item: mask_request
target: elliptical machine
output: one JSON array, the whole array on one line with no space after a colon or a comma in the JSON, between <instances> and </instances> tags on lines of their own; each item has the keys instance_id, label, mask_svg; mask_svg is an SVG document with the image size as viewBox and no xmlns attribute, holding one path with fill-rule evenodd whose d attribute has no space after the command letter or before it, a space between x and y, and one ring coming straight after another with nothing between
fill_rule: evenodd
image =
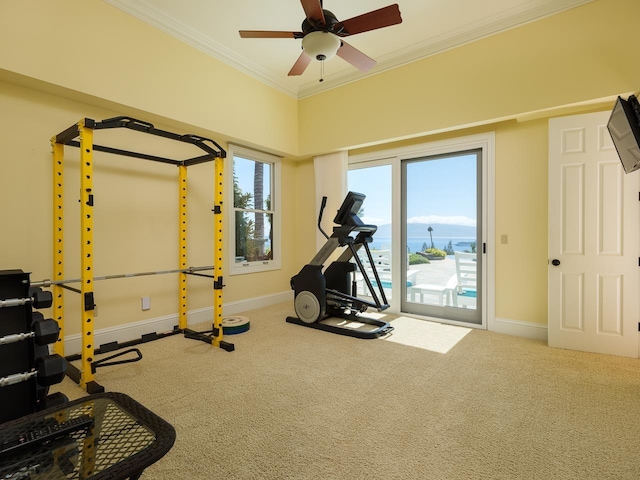
<instances>
[{"instance_id":1,"label":"elliptical machine","mask_svg":"<svg viewBox=\"0 0 640 480\"><path fill-rule=\"evenodd\" d=\"M368 245L377 229L376 225L365 225L357 215L365 198L364 194L349 191L336 215L332 235L328 236L320 226L327 197L323 197L318 220L318 228L327 240L325 244L314 257L309 264L305 265L297 275L291 278L291 288L295 291L294 306L297 317L287 317L287 322L357 338L371 339L380 337L389 333L394 329L388 322L359 315L370 307L374 307L380 312L386 310L389 306ZM357 297L357 283L355 277L356 269L361 274L373 301ZM357 252L364 247L374 278L377 291L368 275ZM343 247L347 247L342 254L323 271L324 264L335 250ZM354 239L352 232L357 234Z\"/></svg>"}]
</instances>

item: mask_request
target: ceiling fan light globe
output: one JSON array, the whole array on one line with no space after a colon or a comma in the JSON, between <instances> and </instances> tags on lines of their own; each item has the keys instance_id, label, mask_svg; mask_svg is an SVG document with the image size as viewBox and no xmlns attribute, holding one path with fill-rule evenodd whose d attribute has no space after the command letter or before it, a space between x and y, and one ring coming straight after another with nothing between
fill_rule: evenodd
<instances>
[{"instance_id":1,"label":"ceiling fan light globe","mask_svg":"<svg viewBox=\"0 0 640 480\"><path fill-rule=\"evenodd\" d=\"M341 45L341 40L335 35L331 33L322 31L317 31L306 34L302 40L302 47L306 54L313 58L321 61L324 60L329 60L335 56Z\"/></svg>"}]
</instances>

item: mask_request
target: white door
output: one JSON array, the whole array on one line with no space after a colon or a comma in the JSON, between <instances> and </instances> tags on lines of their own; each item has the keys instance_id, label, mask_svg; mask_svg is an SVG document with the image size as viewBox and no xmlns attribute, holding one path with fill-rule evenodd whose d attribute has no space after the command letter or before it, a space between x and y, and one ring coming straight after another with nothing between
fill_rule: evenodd
<instances>
[{"instance_id":1,"label":"white door","mask_svg":"<svg viewBox=\"0 0 640 480\"><path fill-rule=\"evenodd\" d=\"M549 258L548 277L549 299L548 346L634 357L638 357L638 304L639 290L638 223L640 219L638 175L625 175L606 127L609 111L551 119L549 123Z\"/></svg>"}]
</instances>

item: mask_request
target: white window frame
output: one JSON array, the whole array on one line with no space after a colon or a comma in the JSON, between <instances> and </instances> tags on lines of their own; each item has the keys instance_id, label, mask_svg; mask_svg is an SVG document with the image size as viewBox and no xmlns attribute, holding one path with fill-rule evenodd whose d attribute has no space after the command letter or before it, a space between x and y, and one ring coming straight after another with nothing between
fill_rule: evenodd
<instances>
[{"instance_id":1,"label":"white window frame","mask_svg":"<svg viewBox=\"0 0 640 480\"><path fill-rule=\"evenodd\" d=\"M234 275L256 273L281 269L282 259L281 236L281 159L276 156L234 144L228 144L227 164L225 170L226 191L225 200L227 207L225 211L227 238L228 275ZM234 205L234 193L233 184L234 160L236 156L246 159L269 164L271 165L271 212L273 216L273 241L272 245L273 259L236 263L235 254L235 228L236 209Z\"/></svg>"}]
</instances>

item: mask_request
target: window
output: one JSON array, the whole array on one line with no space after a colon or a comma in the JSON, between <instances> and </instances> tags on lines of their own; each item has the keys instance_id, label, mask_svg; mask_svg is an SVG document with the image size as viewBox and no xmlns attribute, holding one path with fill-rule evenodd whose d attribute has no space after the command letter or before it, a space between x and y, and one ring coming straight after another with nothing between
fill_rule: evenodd
<instances>
[{"instance_id":1,"label":"window","mask_svg":"<svg viewBox=\"0 0 640 480\"><path fill-rule=\"evenodd\" d=\"M229 232L233 232L229 237L230 266L229 271L231 275L279 269L281 264L280 235L280 219L279 194L280 162L278 157L234 145L229 145L229 157L232 163L227 168L227 204L233 207L226 210Z\"/></svg>"}]
</instances>

